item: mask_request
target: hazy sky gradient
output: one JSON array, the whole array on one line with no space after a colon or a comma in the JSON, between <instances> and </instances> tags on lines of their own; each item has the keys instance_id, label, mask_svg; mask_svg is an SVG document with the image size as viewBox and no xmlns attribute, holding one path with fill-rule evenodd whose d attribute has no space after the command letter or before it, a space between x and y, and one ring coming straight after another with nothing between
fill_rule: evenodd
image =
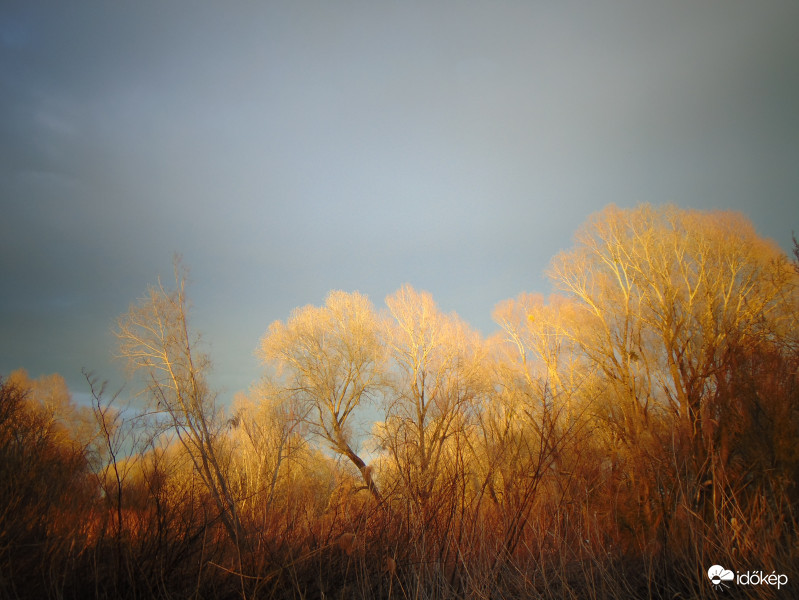
<instances>
[{"instance_id":1,"label":"hazy sky gradient","mask_svg":"<svg viewBox=\"0 0 799 600\"><path fill-rule=\"evenodd\" d=\"M490 315L495 303L524 291L549 291L542 274L553 254L570 245L575 228L606 204L673 203L689 208L743 210L761 233L789 250L792 229L799 228L799 2L721 0L578 2L512 2L3 2L0 18L0 375L25 366L32 376L60 371L75 393L86 393L81 367L122 384L109 327L158 275L170 277L172 252L181 252L192 273L193 324L208 340L223 398L247 386L261 374L252 352L271 321L286 318L295 306L321 303L330 289L360 290L377 305L405 282L430 291L444 310L455 311L486 334L494 330Z\"/></svg>"}]
</instances>

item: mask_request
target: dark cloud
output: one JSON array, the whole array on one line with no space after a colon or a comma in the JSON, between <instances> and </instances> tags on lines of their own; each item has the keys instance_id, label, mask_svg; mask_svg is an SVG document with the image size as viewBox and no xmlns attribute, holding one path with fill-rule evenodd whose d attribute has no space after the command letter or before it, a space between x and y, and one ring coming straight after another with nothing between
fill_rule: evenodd
<instances>
[{"instance_id":1,"label":"dark cloud","mask_svg":"<svg viewBox=\"0 0 799 600\"><path fill-rule=\"evenodd\" d=\"M643 201L745 211L761 232L788 248L791 229L799 229L799 112L799 39L795 34L799 5L779 2L510 2L501 4L313 2L222 5L214 2L58 3L7 3L0 11L0 286L0 374L22 365L33 374L61 371L74 391L82 391L81 366L119 380L109 328L115 318L160 275L169 277L172 252L181 251L192 270L195 324L205 331L217 364L216 381L231 393L259 376L252 350L271 320L286 318L293 306L321 302L332 287L369 293L375 305L405 282L430 290L442 306L489 333L492 304L522 291L547 287L542 271L589 214L612 202L628 207Z\"/></svg>"}]
</instances>

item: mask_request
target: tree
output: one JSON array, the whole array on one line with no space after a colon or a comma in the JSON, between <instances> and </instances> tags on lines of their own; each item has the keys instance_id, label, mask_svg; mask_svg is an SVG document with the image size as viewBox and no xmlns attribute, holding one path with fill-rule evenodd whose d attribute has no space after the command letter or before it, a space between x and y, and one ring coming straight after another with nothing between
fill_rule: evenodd
<instances>
[{"instance_id":1,"label":"tree","mask_svg":"<svg viewBox=\"0 0 799 600\"><path fill-rule=\"evenodd\" d=\"M585 363L580 361L571 332L574 328L576 310L574 301L559 295L552 295L547 304L540 294L521 293L517 298L504 301L497 305L493 313L494 321L501 326L500 340L510 348L510 356L505 357L504 364L514 364L516 371L530 390L543 386L548 397L566 404L567 411L571 413L571 397L582 385L590 371Z\"/></svg>"},{"instance_id":2,"label":"tree","mask_svg":"<svg viewBox=\"0 0 799 600\"><path fill-rule=\"evenodd\" d=\"M555 257L550 274L559 288L575 299L584 324L574 335L582 351L620 393L627 395L638 417L645 419L650 408L668 407L695 439L701 435L702 401L714 390L714 378L727 346L784 332L791 317L787 304L795 278L785 257L773 244L757 236L749 222L741 214L681 210L671 206L658 209L645 205L627 212L611 206L597 215L576 235L576 247Z\"/></svg>"},{"instance_id":3,"label":"tree","mask_svg":"<svg viewBox=\"0 0 799 600\"><path fill-rule=\"evenodd\" d=\"M74 542L80 538L82 524L90 513L97 489L92 487L84 445L54 416L60 412L33 396L31 389L60 378L48 378L32 382L24 371L15 371L7 380L0 379L0 597L42 597L52 594L61 595L70 572L67 566L80 555L81 545ZM61 414L69 408L68 394L62 397ZM59 382L53 389L64 391Z\"/></svg>"},{"instance_id":4,"label":"tree","mask_svg":"<svg viewBox=\"0 0 799 600\"><path fill-rule=\"evenodd\" d=\"M384 386L385 362L376 316L370 302L363 294L334 291L328 295L323 307L308 306L295 310L286 322L274 321L260 344L259 356L273 368L273 389L284 395L285 401L295 403L313 435L326 441L334 452L347 457L359 471L368 490L380 502L381 496L370 469L355 451L352 436L352 420L356 411L366 402L376 397Z\"/></svg>"},{"instance_id":5,"label":"tree","mask_svg":"<svg viewBox=\"0 0 799 600\"><path fill-rule=\"evenodd\" d=\"M480 436L476 441L491 468L484 485L499 508L504 536L504 549L511 553L536 521L545 530L556 530L556 524L543 522L548 518L554 521L570 488L579 481L589 443L584 416L591 402L594 371L581 357L574 342L573 331L577 325L575 301L560 295L552 295L547 303L539 294L520 294L517 298L498 303L492 315L501 328L492 345L495 356L494 392L491 403L480 414ZM528 544L541 546L540 536L536 535ZM553 508L547 516L546 507Z\"/></svg>"},{"instance_id":6,"label":"tree","mask_svg":"<svg viewBox=\"0 0 799 600\"><path fill-rule=\"evenodd\" d=\"M77 406L73 401L65 379L59 374L44 375L32 380L25 369L17 369L8 376L7 383L23 390L29 403L36 405L50 419L54 434L61 437L64 442L74 445L76 450L81 452L91 450L97 433L91 409Z\"/></svg>"},{"instance_id":7,"label":"tree","mask_svg":"<svg viewBox=\"0 0 799 600\"><path fill-rule=\"evenodd\" d=\"M271 510L274 503L279 480L284 476L284 463L291 461L301 461L307 453L307 443L301 436L302 415L294 404L284 398L267 383L255 387L249 395L239 394L234 398L233 437L239 484L244 490L245 504L251 504L251 512L255 512L256 507L262 511L264 521Z\"/></svg>"},{"instance_id":8,"label":"tree","mask_svg":"<svg viewBox=\"0 0 799 600\"><path fill-rule=\"evenodd\" d=\"M785 255L772 243L759 237L748 220L738 213L684 210L671 206L656 208L646 205L626 211L612 205L592 217L576 236L575 247L554 257L549 275L575 306L574 321L567 333L581 357L600 376L602 402L596 404L597 436L604 436L615 476L629 483L631 510L639 511L645 539L653 539L652 530L657 528L666 544L672 518L679 505L715 524L721 508L739 505L720 500L725 497L745 498L731 487L745 472L734 464L748 453L734 447L740 422L756 423L746 412L758 408L751 400L766 392L768 379L751 365L753 356L768 357L782 371L795 340L797 275ZM768 402L785 405L776 414L795 401L787 391ZM746 387L741 384L740 374L751 373ZM752 387L746 399L743 389Z\"/></svg>"},{"instance_id":9,"label":"tree","mask_svg":"<svg viewBox=\"0 0 799 600\"><path fill-rule=\"evenodd\" d=\"M227 481L226 467L220 445L221 433L226 424L216 404L216 395L209 389L206 378L211 365L208 356L198 350L199 337L191 333L188 318L188 301L186 295L186 270L176 256L174 263L175 289L169 290L160 282L148 289L146 296L133 305L126 314L118 319L115 334L119 341L120 355L127 360L131 368L144 376L146 389L156 409L165 415L191 459L197 472L217 505L221 520L231 539L239 549L245 543L236 505Z\"/></svg>"},{"instance_id":10,"label":"tree","mask_svg":"<svg viewBox=\"0 0 799 600\"><path fill-rule=\"evenodd\" d=\"M483 396L487 384L482 362L486 355L479 336L455 315L446 315L439 310L429 293L416 291L408 284L386 299L389 313L384 321L385 338L393 366L390 390L386 402L386 418L380 430L380 444L388 450L404 488L413 500L424 507L430 500L448 455L447 449L458 435L462 438L477 403Z\"/></svg>"}]
</instances>

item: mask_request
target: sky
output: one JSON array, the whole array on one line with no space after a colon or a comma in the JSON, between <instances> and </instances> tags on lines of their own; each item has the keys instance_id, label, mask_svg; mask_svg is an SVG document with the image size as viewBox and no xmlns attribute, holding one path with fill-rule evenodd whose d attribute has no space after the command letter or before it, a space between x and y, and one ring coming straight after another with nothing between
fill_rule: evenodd
<instances>
[{"instance_id":1,"label":"sky","mask_svg":"<svg viewBox=\"0 0 799 600\"><path fill-rule=\"evenodd\" d=\"M111 329L115 320L161 276L168 280L175 251L191 269L192 328L202 332L214 365L212 380L223 400L248 387L263 373L254 352L270 323L307 304L321 304L332 289L365 292L377 307L404 283L430 292L444 311L453 311L486 335L496 330L490 315L495 304L525 291L550 292L544 273L553 255L571 246L573 233L590 215L610 203L629 208L643 202L744 212L762 235L790 250L792 229L799 231L799 2L791 0L554 1L438 1L134 2L4 1L0 7L0 376L22 367L33 377L58 371L78 399L86 396L85 368L118 389L125 381Z\"/></svg>"}]
</instances>

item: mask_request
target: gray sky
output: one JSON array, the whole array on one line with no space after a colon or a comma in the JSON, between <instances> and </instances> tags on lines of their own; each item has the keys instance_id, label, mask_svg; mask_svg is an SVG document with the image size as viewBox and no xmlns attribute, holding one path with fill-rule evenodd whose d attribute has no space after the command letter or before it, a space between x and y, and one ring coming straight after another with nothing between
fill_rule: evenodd
<instances>
[{"instance_id":1,"label":"gray sky","mask_svg":"<svg viewBox=\"0 0 799 600\"><path fill-rule=\"evenodd\" d=\"M158 275L170 276L172 253L181 252L192 271L193 326L203 331L215 363L215 380L225 399L260 377L253 350L273 319L285 319L295 306L321 303L329 289L360 290L377 305L405 282L431 292L443 310L454 311L486 334L494 330L490 315L495 303L524 291L549 291L542 274L553 254L570 245L575 228L606 204L673 203L689 208L743 210L761 233L789 250L792 229L799 229L799 2L763 0L447 2L446 1L136 2L2 2L0 20L0 375L22 366L33 375L61 372L76 395L87 392L79 370L86 366L116 387L123 382L109 327Z\"/></svg>"}]
</instances>

